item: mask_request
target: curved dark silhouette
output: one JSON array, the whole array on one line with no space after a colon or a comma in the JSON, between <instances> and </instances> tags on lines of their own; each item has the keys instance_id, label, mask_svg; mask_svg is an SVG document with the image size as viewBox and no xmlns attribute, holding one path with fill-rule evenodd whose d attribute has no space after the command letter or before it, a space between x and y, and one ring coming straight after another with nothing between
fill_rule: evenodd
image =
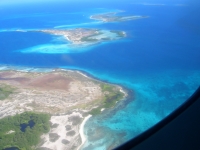
<instances>
[{"instance_id":1,"label":"curved dark silhouette","mask_svg":"<svg viewBox=\"0 0 200 150\"><path fill-rule=\"evenodd\" d=\"M148 130L138 136L118 147L114 150L130 150L128 149L135 150L200 150L200 86L196 91L188 100L172 113L164 119Z\"/></svg>"}]
</instances>

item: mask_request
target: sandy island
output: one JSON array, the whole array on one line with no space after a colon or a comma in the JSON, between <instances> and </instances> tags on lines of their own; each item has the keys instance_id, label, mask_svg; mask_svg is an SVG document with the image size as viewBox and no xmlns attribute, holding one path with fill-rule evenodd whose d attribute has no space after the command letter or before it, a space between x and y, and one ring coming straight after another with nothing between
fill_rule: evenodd
<instances>
[{"instance_id":1,"label":"sandy island","mask_svg":"<svg viewBox=\"0 0 200 150\"><path fill-rule=\"evenodd\" d=\"M90 16L90 19L101 21L106 23L107 22L119 22L133 20L145 18L148 18L148 16L140 16L136 15L130 16L116 16L118 15L116 14L120 12L108 12L108 13L97 14Z\"/></svg>"}]
</instances>

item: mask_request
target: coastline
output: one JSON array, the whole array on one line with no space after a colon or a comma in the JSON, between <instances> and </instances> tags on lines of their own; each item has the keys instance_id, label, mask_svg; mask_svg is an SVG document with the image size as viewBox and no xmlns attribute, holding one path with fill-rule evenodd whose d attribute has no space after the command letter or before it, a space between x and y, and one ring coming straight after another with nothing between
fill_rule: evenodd
<instances>
[{"instance_id":1,"label":"coastline","mask_svg":"<svg viewBox=\"0 0 200 150\"><path fill-rule=\"evenodd\" d=\"M80 134L82 143L81 144L77 149L77 150L81 150L80 149L86 141L86 138L84 132L84 127L86 123L89 119L90 117L91 119L92 115L88 115L87 118L86 116L80 126L79 133Z\"/></svg>"},{"instance_id":2,"label":"coastline","mask_svg":"<svg viewBox=\"0 0 200 150\"><path fill-rule=\"evenodd\" d=\"M87 71L75 69L69 69L69 70L74 71L75 71L80 74L87 78L91 78L96 81L109 84L109 85L113 85L119 87L120 91L124 94L124 98L128 97L129 94L128 93L129 89L125 88L123 85L116 83L117 84L109 82L105 80L98 78L91 74L86 72ZM63 69L63 71L68 70L67 67L66 69Z\"/></svg>"},{"instance_id":3,"label":"coastline","mask_svg":"<svg viewBox=\"0 0 200 150\"><path fill-rule=\"evenodd\" d=\"M32 73L47 73L59 71L63 71L65 72L69 71L73 72L73 71L89 79L90 79L103 83L107 83L107 84L119 87L120 91L124 94L124 98L125 98L129 95L128 93L129 89L128 89L122 85L118 83L113 83L106 81L108 80L101 79L97 77L96 77L93 75L92 74L80 69L66 68L53 68L43 67L45 68L37 67L29 67L19 66L1 65L0 63L0 72L3 71L12 71Z\"/></svg>"},{"instance_id":4,"label":"coastline","mask_svg":"<svg viewBox=\"0 0 200 150\"><path fill-rule=\"evenodd\" d=\"M66 109L69 105L64 91L59 91L50 92L54 89L49 89L41 84L43 82L48 78L52 80L60 80L66 81L65 78L71 77L75 80L88 83L83 84L86 91L88 90L90 94L95 94L95 89L98 95L99 94L103 96L104 94L100 89L100 85L103 84L109 85L116 90L124 94L124 97L120 100L122 100L127 96L126 92L123 87L117 84L105 82L100 79L96 78L90 74L84 71L75 69L61 68L40 68L17 66L12 66L0 65L0 74L2 78L1 82L7 84L15 86L23 93L19 93L20 97L20 101L15 95L11 96L16 100L14 104L10 103L10 100L1 101L3 107L4 106L9 105L7 106L13 105L12 114L6 113L7 111L11 111L6 109L4 114L9 115L15 115L15 113L22 113L26 111L33 111L37 112L50 113L52 117L50 121L52 125L49 132L41 136L42 143L37 146L44 148L50 148L54 150L58 149L62 150L71 148L75 146L79 150L83 146L87 139L84 134L84 127L89 118L93 115L90 111L96 108L96 106L100 107L101 103L95 100L95 95L92 95L92 99L90 98L83 102L77 102L77 97L71 105L74 104L74 107L70 106L70 111ZM29 81L34 85L32 81L34 81L36 86L41 85L44 89L40 89L40 91L34 87L34 92L37 97L34 102L31 100L34 96L31 90L32 86L26 86ZM73 91L69 92L71 93L75 90L76 91L77 85L82 86L79 84L74 83L69 85L73 87ZM85 105L86 101L90 104L83 107L80 105ZM57 105L61 99L63 105ZM20 106L21 108L16 107L23 102L24 104ZM54 142L52 142L52 138L57 138ZM105 108L101 108L100 112L104 111ZM69 131L66 126L71 126ZM51 91L43 91L46 88ZM50 112L49 108L53 108L52 112ZM62 97L65 97L65 101L63 101ZM59 111L55 111L58 106ZM63 76L66 72L67 76ZM6 76L7 80L3 80ZM26 93L26 97L22 95ZM46 109L38 109L41 107ZM38 96L37 92L41 93ZM57 103L54 102L56 98ZM87 118L83 116L88 115ZM76 122L78 118L79 122ZM47 97L44 95L47 94ZM67 81L71 81L67 79ZM77 92L75 95L77 96ZM77 107L75 107L76 103ZM55 98L54 93L56 96ZM39 99L40 101L36 100Z\"/></svg>"}]
</instances>

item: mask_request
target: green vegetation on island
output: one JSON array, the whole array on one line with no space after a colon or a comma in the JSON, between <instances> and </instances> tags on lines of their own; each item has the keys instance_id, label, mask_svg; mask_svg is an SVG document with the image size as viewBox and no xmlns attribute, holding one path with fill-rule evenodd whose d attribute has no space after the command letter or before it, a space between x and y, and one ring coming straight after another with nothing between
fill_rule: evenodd
<instances>
[{"instance_id":1,"label":"green vegetation on island","mask_svg":"<svg viewBox=\"0 0 200 150\"><path fill-rule=\"evenodd\" d=\"M118 35L118 37L125 37L126 35L126 33L122 31L114 30L109 31Z\"/></svg>"},{"instance_id":2,"label":"green vegetation on island","mask_svg":"<svg viewBox=\"0 0 200 150\"><path fill-rule=\"evenodd\" d=\"M4 84L0 84L0 100L3 100L9 97L9 95L13 93L15 90L16 89L8 85Z\"/></svg>"},{"instance_id":3,"label":"green vegetation on island","mask_svg":"<svg viewBox=\"0 0 200 150\"><path fill-rule=\"evenodd\" d=\"M104 108L111 108L115 106L118 101L123 99L124 95L124 93L122 93L119 89L118 90L115 86L107 84L101 84L100 86L102 90L104 93L103 103L98 107L93 109L89 112L92 115L97 115L101 113L101 109Z\"/></svg>"},{"instance_id":4,"label":"green vegetation on island","mask_svg":"<svg viewBox=\"0 0 200 150\"><path fill-rule=\"evenodd\" d=\"M50 124L49 119L50 121L50 115L46 114L37 113L29 112L25 112L25 113L14 115L16 116L9 116L4 118L0 120L0 149L2 149L10 147L17 147L21 150L30 150L35 149L35 146L39 143L40 139L40 137L43 133L47 133L50 129ZM24 133L21 128L22 124L27 124L27 126L24 130ZM31 127L29 126L28 125L31 120L34 124L35 125Z\"/></svg>"},{"instance_id":5,"label":"green vegetation on island","mask_svg":"<svg viewBox=\"0 0 200 150\"><path fill-rule=\"evenodd\" d=\"M92 38L90 37L92 36L87 36L89 37L83 37L82 36L81 41L86 42L98 42L98 39Z\"/></svg>"},{"instance_id":6,"label":"green vegetation on island","mask_svg":"<svg viewBox=\"0 0 200 150\"><path fill-rule=\"evenodd\" d=\"M98 42L99 40L95 38L97 36L102 34L103 33L99 32L99 30L96 29L97 32L98 30L98 32L93 34L94 35L85 36L81 38L81 41L86 42ZM92 29L91 28L91 30L92 30Z\"/></svg>"}]
</instances>

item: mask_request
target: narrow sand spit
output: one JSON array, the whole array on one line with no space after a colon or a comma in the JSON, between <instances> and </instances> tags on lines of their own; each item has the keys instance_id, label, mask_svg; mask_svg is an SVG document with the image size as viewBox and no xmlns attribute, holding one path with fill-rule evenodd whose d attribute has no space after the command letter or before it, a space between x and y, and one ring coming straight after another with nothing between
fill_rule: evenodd
<instances>
[{"instance_id":1,"label":"narrow sand spit","mask_svg":"<svg viewBox=\"0 0 200 150\"><path fill-rule=\"evenodd\" d=\"M86 138L84 134L84 128L85 124L90 117L92 117L92 115L88 115L87 118L86 116L80 126L79 135L80 133L82 143L81 144L78 148L77 150L79 150L86 141Z\"/></svg>"},{"instance_id":2,"label":"narrow sand spit","mask_svg":"<svg viewBox=\"0 0 200 150\"><path fill-rule=\"evenodd\" d=\"M39 146L41 150L46 148L53 150L63 150L70 149L73 147L79 147L80 144L82 144L81 142L79 130L80 125L83 119L82 116L82 114L78 112L73 112L72 114L66 115L56 116L52 116L50 121L52 124L51 131L50 129L49 133L42 135L43 143Z\"/></svg>"},{"instance_id":3,"label":"narrow sand spit","mask_svg":"<svg viewBox=\"0 0 200 150\"><path fill-rule=\"evenodd\" d=\"M40 147L40 149L62 150L71 149L72 147L78 150L80 149L85 142L86 140L86 138L84 134L84 126L87 121L92 115L89 115L82 120L82 114L78 112L74 112L74 113L68 115L56 116L52 116L50 122L51 120L52 126L50 132L42 136L43 142L39 147ZM80 122L77 123L77 121L78 117ZM76 124L74 124L75 122L76 119Z\"/></svg>"}]
</instances>

